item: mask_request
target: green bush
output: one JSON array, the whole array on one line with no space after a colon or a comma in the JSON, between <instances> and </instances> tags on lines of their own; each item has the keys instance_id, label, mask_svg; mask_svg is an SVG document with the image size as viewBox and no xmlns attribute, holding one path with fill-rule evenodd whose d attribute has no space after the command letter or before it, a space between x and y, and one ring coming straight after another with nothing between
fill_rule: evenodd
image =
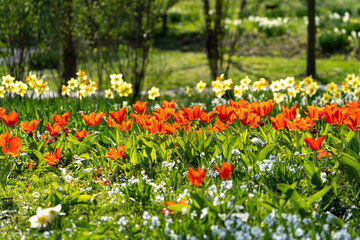
<instances>
[{"instance_id":1,"label":"green bush","mask_svg":"<svg viewBox=\"0 0 360 240\"><path fill-rule=\"evenodd\" d=\"M328 32L321 34L319 37L319 46L322 51L326 53L344 52L348 51L349 44L348 37L346 34L337 33L331 32L329 33Z\"/></svg>"},{"instance_id":2,"label":"green bush","mask_svg":"<svg viewBox=\"0 0 360 240\"><path fill-rule=\"evenodd\" d=\"M29 60L30 62L31 69L35 70L52 69L57 69L59 66L61 58L61 54L58 52L51 52L47 54L42 53L38 53L32 54Z\"/></svg>"}]
</instances>

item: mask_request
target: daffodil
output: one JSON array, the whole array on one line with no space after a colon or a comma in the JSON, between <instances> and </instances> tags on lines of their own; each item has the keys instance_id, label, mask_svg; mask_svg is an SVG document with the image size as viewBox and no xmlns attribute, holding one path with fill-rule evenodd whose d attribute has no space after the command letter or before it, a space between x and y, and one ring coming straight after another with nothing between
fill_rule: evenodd
<instances>
[{"instance_id":1,"label":"daffodil","mask_svg":"<svg viewBox=\"0 0 360 240\"><path fill-rule=\"evenodd\" d=\"M331 97L332 96L328 93L324 93L321 99L324 104L325 104L330 101Z\"/></svg>"},{"instance_id":2,"label":"daffodil","mask_svg":"<svg viewBox=\"0 0 360 240\"><path fill-rule=\"evenodd\" d=\"M9 75L5 76L2 77L3 82L2 80L2 85L6 86L5 87L5 88L9 88L10 85L14 82L15 78Z\"/></svg>"},{"instance_id":3,"label":"daffodil","mask_svg":"<svg viewBox=\"0 0 360 240\"><path fill-rule=\"evenodd\" d=\"M198 93L202 93L202 92L206 86L207 84L205 82L201 81L196 84L196 89L200 92Z\"/></svg>"},{"instance_id":4,"label":"daffodil","mask_svg":"<svg viewBox=\"0 0 360 240\"><path fill-rule=\"evenodd\" d=\"M105 92L105 98L112 99L114 98L114 95L111 89L107 89Z\"/></svg>"},{"instance_id":5,"label":"daffodil","mask_svg":"<svg viewBox=\"0 0 360 240\"><path fill-rule=\"evenodd\" d=\"M154 100L156 100L154 99L160 96L159 89L155 87L153 87L148 91L149 99Z\"/></svg>"}]
</instances>

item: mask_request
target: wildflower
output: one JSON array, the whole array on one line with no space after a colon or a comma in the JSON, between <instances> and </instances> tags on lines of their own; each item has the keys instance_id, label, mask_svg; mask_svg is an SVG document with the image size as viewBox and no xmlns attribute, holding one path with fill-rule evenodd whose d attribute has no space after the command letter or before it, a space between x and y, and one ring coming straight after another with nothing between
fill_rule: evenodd
<instances>
[{"instance_id":1,"label":"wildflower","mask_svg":"<svg viewBox=\"0 0 360 240\"><path fill-rule=\"evenodd\" d=\"M322 118L323 108L315 106L316 107L310 106L306 106L306 107L308 111L308 113L303 110L303 111L308 117L314 121L317 121L321 119Z\"/></svg>"},{"instance_id":2,"label":"wildflower","mask_svg":"<svg viewBox=\"0 0 360 240\"><path fill-rule=\"evenodd\" d=\"M89 126L95 126L99 124L101 120L104 116L104 114L103 112L97 113L93 112L89 115L86 115L81 112L81 114L80 112L82 118L84 119L85 123Z\"/></svg>"},{"instance_id":3,"label":"wildflower","mask_svg":"<svg viewBox=\"0 0 360 240\"><path fill-rule=\"evenodd\" d=\"M113 160L116 160L120 158L125 158L126 156L126 154L124 154L125 150L125 148L122 144L121 146L117 146L116 150L112 148L109 148L109 150L105 155L106 158L109 158Z\"/></svg>"},{"instance_id":4,"label":"wildflower","mask_svg":"<svg viewBox=\"0 0 360 240\"><path fill-rule=\"evenodd\" d=\"M196 89L200 92L198 93L202 93L202 92L206 86L206 83L202 81L198 82L196 85Z\"/></svg>"},{"instance_id":5,"label":"wildflower","mask_svg":"<svg viewBox=\"0 0 360 240\"><path fill-rule=\"evenodd\" d=\"M205 177L207 170L206 168L204 172L201 167L198 167L197 171L193 170L190 166L187 174L188 176L189 181L192 185L196 186L200 186L202 183Z\"/></svg>"},{"instance_id":6,"label":"wildflower","mask_svg":"<svg viewBox=\"0 0 360 240\"><path fill-rule=\"evenodd\" d=\"M149 99L154 100L156 100L154 99L160 96L159 89L155 87L153 87L148 91L149 97Z\"/></svg>"},{"instance_id":7,"label":"wildflower","mask_svg":"<svg viewBox=\"0 0 360 240\"><path fill-rule=\"evenodd\" d=\"M84 128L81 132L81 130L75 130L75 137L76 137L78 141L82 142L82 138L83 139L88 136L89 132L86 132L86 131Z\"/></svg>"},{"instance_id":8,"label":"wildflower","mask_svg":"<svg viewBox=\"0 0 360 240\"><path fill-rule=\"evenodd\" d=\"M316 139L316 140L312 138L305 138L304 141L313 151L317 151L320 150L321 146L325 136L323 134L321 137Z\"/></svg>"},{"instance_id":9,"label":"wildflower","mask_svg":"<svg viewBox=\"0 0 360 240\"><path fill-rule=\"evenodd\" d=\"M1 134L0 137L0 147L2 148L2 152L7 155L14 158L18 156L21 149L21 142L19 138L15 136L12 136L10 140L10 136L9 129L5 134Z\"/></svg>"},{"instance_id":10,"label":"wildflower","mask_svg":"<svg viewBox=\"0 0 360 240\"><path fill-rule=\"evenodd\" d=\"M278 114L274 119L274 117L270 117L270 119L272 123L273 128L276 130L280 130L285 129L285 128L287 124L287 119L286 119L284 114L282 113Z\"/></svg>"},{"instance_id":11,"label":"wildflower","mask_svg":"<svg viewBox=\"0 0 360 240\"><path fill-rule=\"evenodd\" d=\"M190 98L191 94L192 96L192 89L191 88L187 86L186 88L186 92Z\"/></svg>"},{"instance_id":12,"label":"wildflower","mask_svg":"<svg viewBox=\"0 0 360 240\"><path fill-rule=\"evenodd\" d=\"M130 119L129 118L126 122L125 120L120 123L122 124L120 124L115 125L122 131L128 131L130 129L132 120Z\"/></svg>"},{"instance_id":13,"label":"wildflower","mask_svg":"<svg viewBox=\"0 0 360 240\"><path fill-rule=\"evenodd\" d=\"M322 99L322 101L324 104L328 102L331 98L331 95L327 93L324 93L321 99Z\"/></svg>"},{"instance_id":14,"label":"wildflower","mask_svg":"<svg viewBox=\"0 0 360 240\"><path fill-rule=\"evenodd\" d=\"M9 88L10 84L13 83L14 79L15 81L15 78L9 75L5 76L2 77L3 82L2 80L2 85L6 86L5 87L5 88Z\"/></svg>"},{"instance_id":15,"label":"wildflower","mask_svg":"<svg viewBox=\"0 0 360 240\"><path fill-rule=\"evenodd\" d=\"M115 121L110 115L107 119L106 117L105 120L107 123L108 127L112 128L116 126L117 123Z\"/></svg>"},{"instance_id":16,"label":"wildflower","mask_svg":"<svg viewBox=\"0 0 360 240\"><path fill-rule=\"evenodd\" d=\"M272 109L275 104L274 100L271 99L265 102L255 102L251 103L251 108L252 112L259 116L266 116Z\"/></svg>"},{"instance_id":17,"label":"wildflower","mask_svg":"<svg viewBox=\"0 0 360 240\"><path fill-rule=\"evenodd\" d=\"M279 103L284 101L284 95L281 93L274 93L274 99L276 103Z\"/></svg>"},{"instance_id":18,"label":"wildflower","mask_svg":"<svg viewBox=\"0 0 360 240\"><path fill-rule=\"evenodd\" d=\"M22 121L20 124L20 128L26 133L30 136L34 135L33 134L33 132L37 126L40 122L40 120L32 120L30 123L26 121Z\"/></svg>"},{"instance_id":19,"label":"wildflower","mask_svg":"<svg viewBox=\"0 0 360 240\"><path fill-rule=\"evenodd\" d=\"M44 156L44 158L48 163L49 166L54 166L59 162L59 158L61 157L60 153L60 149L58 148L56 148L55 151L55 153L53 152L48 153L48 155Z\"/></svg>"},{"instance_id":20,"label":"wildflower","mask_svg":"<svg viewBox=\"0 0 360 240\"><path fill-rule=\"evenodd\" d=\"M317 159L319 159L326 156L331 156L332 154L324 150L319 150L319 153L317 155Z\"/></svg>"},{"instance_id":21,"label":"wildflower","mask_svg":"<svg viewBox=\"0 0 360 240\"><path fill-rule=\"evenodd\" d=\"M29 218L30 223L31 223L30 227L33 228L43 228L47 227L49 222L47 218L42 214L42 210L43 211L41 207L38 207L35 215Z\"/></svg>"},{"instance_id":22,"label":"wildflower","mask_svg":"<svg viewBox=\"0 0 360 240\"><path fill-rule=\"evenodd\" d=\"M134 110L137 114L141 114L145 113L146 109L147 101L144 102L138 101L136 103L132 105L134 109Z\"/></svg>"},{"instance_id":23,"label":"wildflower","mask_svg":"<svg viewBox=\"0 0 360 240\"><path fill-rule=\"evenodd\" d=\"M112 99L114 98L114 95L112 91L110 90L112 89L108 89L106 90L105 91L105 98Z\"/></svg>"},{"instance_id":24,"label":"wildflower","mask_svg":"<svg viewBox=\"0 0 360 240\"><path fill-rule=\"evenodd\" d=\"M43 127L45 127L47 131L50 136L56 138L57 136L60 132L62 130L62 126L58 123L54 123L52 127L49 121L48 124Z\"/></svg>"},{"instance_id":25,"label":"wildflower","mask_svg":"<svg viewBox=\"0 0 360 240\"><path fill-rule=\"evenodd\" d=\"M0 86L0 98L4 98L5 96L6 91L4 86Z\"/></svg>"},{"instance_id":26,"label":"wildflower","mask_svg":"<svg viewBox=\"0 0 360 240\"><path fill-rule=\"evenodd\" d=\"M293 119L295 119L297 116L297 108L296 110L297 104L296 104L294 105L289 109L281 105L282 106L280 106L285 117L290 120Z\"/></svg>"},{"instance_id":27,"label":"wildflower","mask_svg":"<svg viewBox=\"0 0 360 240\"><path fill-rule=\"evenodd\" d=\"M54 122L60 124L62 126L63 126L67 125L69 120L68 120L70 115L70 111L69 111L65 112L65 113L61 115L53 114L52 117L51 117Z\"/></svg>"},{"instance_id":28,"label":"wildflower","mask_svg":"<svg viewBox=\"0 0 360 240\"><path fill-rule=\"evenodd\" d=\"M7 127L12 127L16 125L17 125L18 119L18 115L15 111L11 111L8 115L3 114L1 115L0 116L4 123Z\"/></svg>"},{"instance_id":29,"label":"wildflower","mask_svg":"<svg viewBox=\"0 0 360 240\"><path fill-rule=\"evenodd\" d=\"M54 207L47 208L42 210L42 215L46 217L44 218L47 218L47 221L51 223L60 212L62 207L61 204L59 204Z\"/></svg>"},{"instance_id":30,"label":"wildflower","mask_svg":"<svg viewBox=\"0 0 360 240\"><path fill-rule=\"evenodd\" d=\"M220 170L214 163L214 167L217 172L218 172L221 179L222 180L227 180L231 178L232 168L232 164L228 164L227 162L223 162Z\"/></svg>"}]
</instances>

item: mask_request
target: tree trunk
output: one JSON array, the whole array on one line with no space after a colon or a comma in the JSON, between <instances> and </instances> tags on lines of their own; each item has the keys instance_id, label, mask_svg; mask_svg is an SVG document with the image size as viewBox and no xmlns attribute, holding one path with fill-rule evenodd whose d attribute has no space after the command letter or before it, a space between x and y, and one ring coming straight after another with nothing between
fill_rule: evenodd
<instances>
[{"instance_id":1,"label":"tree trunk","mask_svg":"<svg viewBox=\"0 0 360 240\"><path fill-rule=\"evenodd\" d=\"M209 11L210 9L209 0L204 0L205 28L206 51L212 78L214 79L218 76L221 63L222 59L221 58L222 54L219 51L222 34L221 24L223 0L216 0L216 15L214 25L214 29L212 29L211 19Z\"/></svg>"},{"instance_id":2,"label":"tree trunk","mask_svg":"<svg viewBox=\"0 0 360 240\"><path fill-rule=\"evenodd\" d=\"M315 15L315 4L316 0L309 0L307 1L308 7L308 29L307 60L307 65L306 74L309 75L316 76L316 36Z\"/></svg>"},{"instance_id":3,"label":"tree trunk","mask_svg":"<svg viewBox=\"0 0 360 240\"><path fill-rule=\"evenodd\" d=\"M62 57L64 70L62 76L62 84L66 84L69 79L76 76L76 55L72 32L73 31L72 26L72 0L63 0L62 19L62 26L61 30L63 51L63 55Z\"/></svg>"},{"instance_id":4,"label":"tree trunk","mask_svg":"<svg viewBox=\"0 0 360 240\"><path fill-rule=\"evenodd\" d=\"M162 23L162 31L161 35L164 37L166 34L168 30L168 26L167 21L168 16L167 13L165 13L161 15Z\"/></svg>"},{"instance_id":5,"label":"tree trunk","mask_svg":"<svg viewBox=\"0 0 360 240\"><path fill-rule=\"evenodd\" d=\"M240 14L244 12L243 11L245 10L246 3L247 5L247 0L241 0L240 9Z\"/></svg>"}]
</instances>

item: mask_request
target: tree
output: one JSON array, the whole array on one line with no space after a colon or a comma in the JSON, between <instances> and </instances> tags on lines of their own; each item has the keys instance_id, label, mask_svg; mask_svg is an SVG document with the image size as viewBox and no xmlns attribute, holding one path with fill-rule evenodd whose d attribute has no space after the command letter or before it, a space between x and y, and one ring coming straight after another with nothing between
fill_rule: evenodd
<instances>
[{"instance_id":1,"label":"tree","mask_svg":"<svg viewBox=\"0 0 360 240\"><path fill-rule=\"evenodd\" d=\"M35 53L41 39L42 22L40 21L42 1L20 0L2 0L0 6L0 11L1 15L0 20L0 53L3 57L8 70L17 80L22 80L26 71L26 64L29 59L30 55Z\"/></svg>"},{"instance_id":2,"label":"tree","mask_svg":"<svg viewBox=\"0 0 360 240\"><path fill-rule=\"evenodd\" d=\"M315 15L315 8L316 0L307 0L308 14L308 26L307 51L307 63L306 74L309 75L315 76L316 74L316 36Z\"/></svg>"},{"instance_id":3,"label":"tree","mask_svg":"<svg viewBox=\"0 0 360 240\"><path fill-rule=\"evenodd\" d=\"M75 47L73 39L73 0L63 0L61 6L61 19L60 24L61 22L60 30L61 34L62 54L63 65L62 84L66 84L69 79L76 76L76 54Z\"/></svg>"},{"instance_id":4,"label":"tree","mask_svg":"<svg viewBox=\"0 0 360 240\"><path fill-rule=\"evenodd\" d=\"M162 36L165 36L168 30L168 26L167 22L168 14L169 9L174 6L174 5L180 1L181 0L163 0L162 3L162 5L160 15L162 22Z\"/></svg>"},{"instance_id":5,"label":"tree","mask_svg":"<svg viewBox=\"0 0 360 240\"><path fill-rule=\"evenodd\" d=\"M234 53L236 47L236 43L239 35L239 29L237 24L232 24L235 25L235 31L226 30L224 27L225 25L226 7L228 3L223 0L215 0L215 10L214 14L211 14L209 0L203 0L203 4L205 20L205 43L207 56L212 78L214 79L222 73L227 76L231 63L231 58Z\"/></svg>"}]
</instances>

